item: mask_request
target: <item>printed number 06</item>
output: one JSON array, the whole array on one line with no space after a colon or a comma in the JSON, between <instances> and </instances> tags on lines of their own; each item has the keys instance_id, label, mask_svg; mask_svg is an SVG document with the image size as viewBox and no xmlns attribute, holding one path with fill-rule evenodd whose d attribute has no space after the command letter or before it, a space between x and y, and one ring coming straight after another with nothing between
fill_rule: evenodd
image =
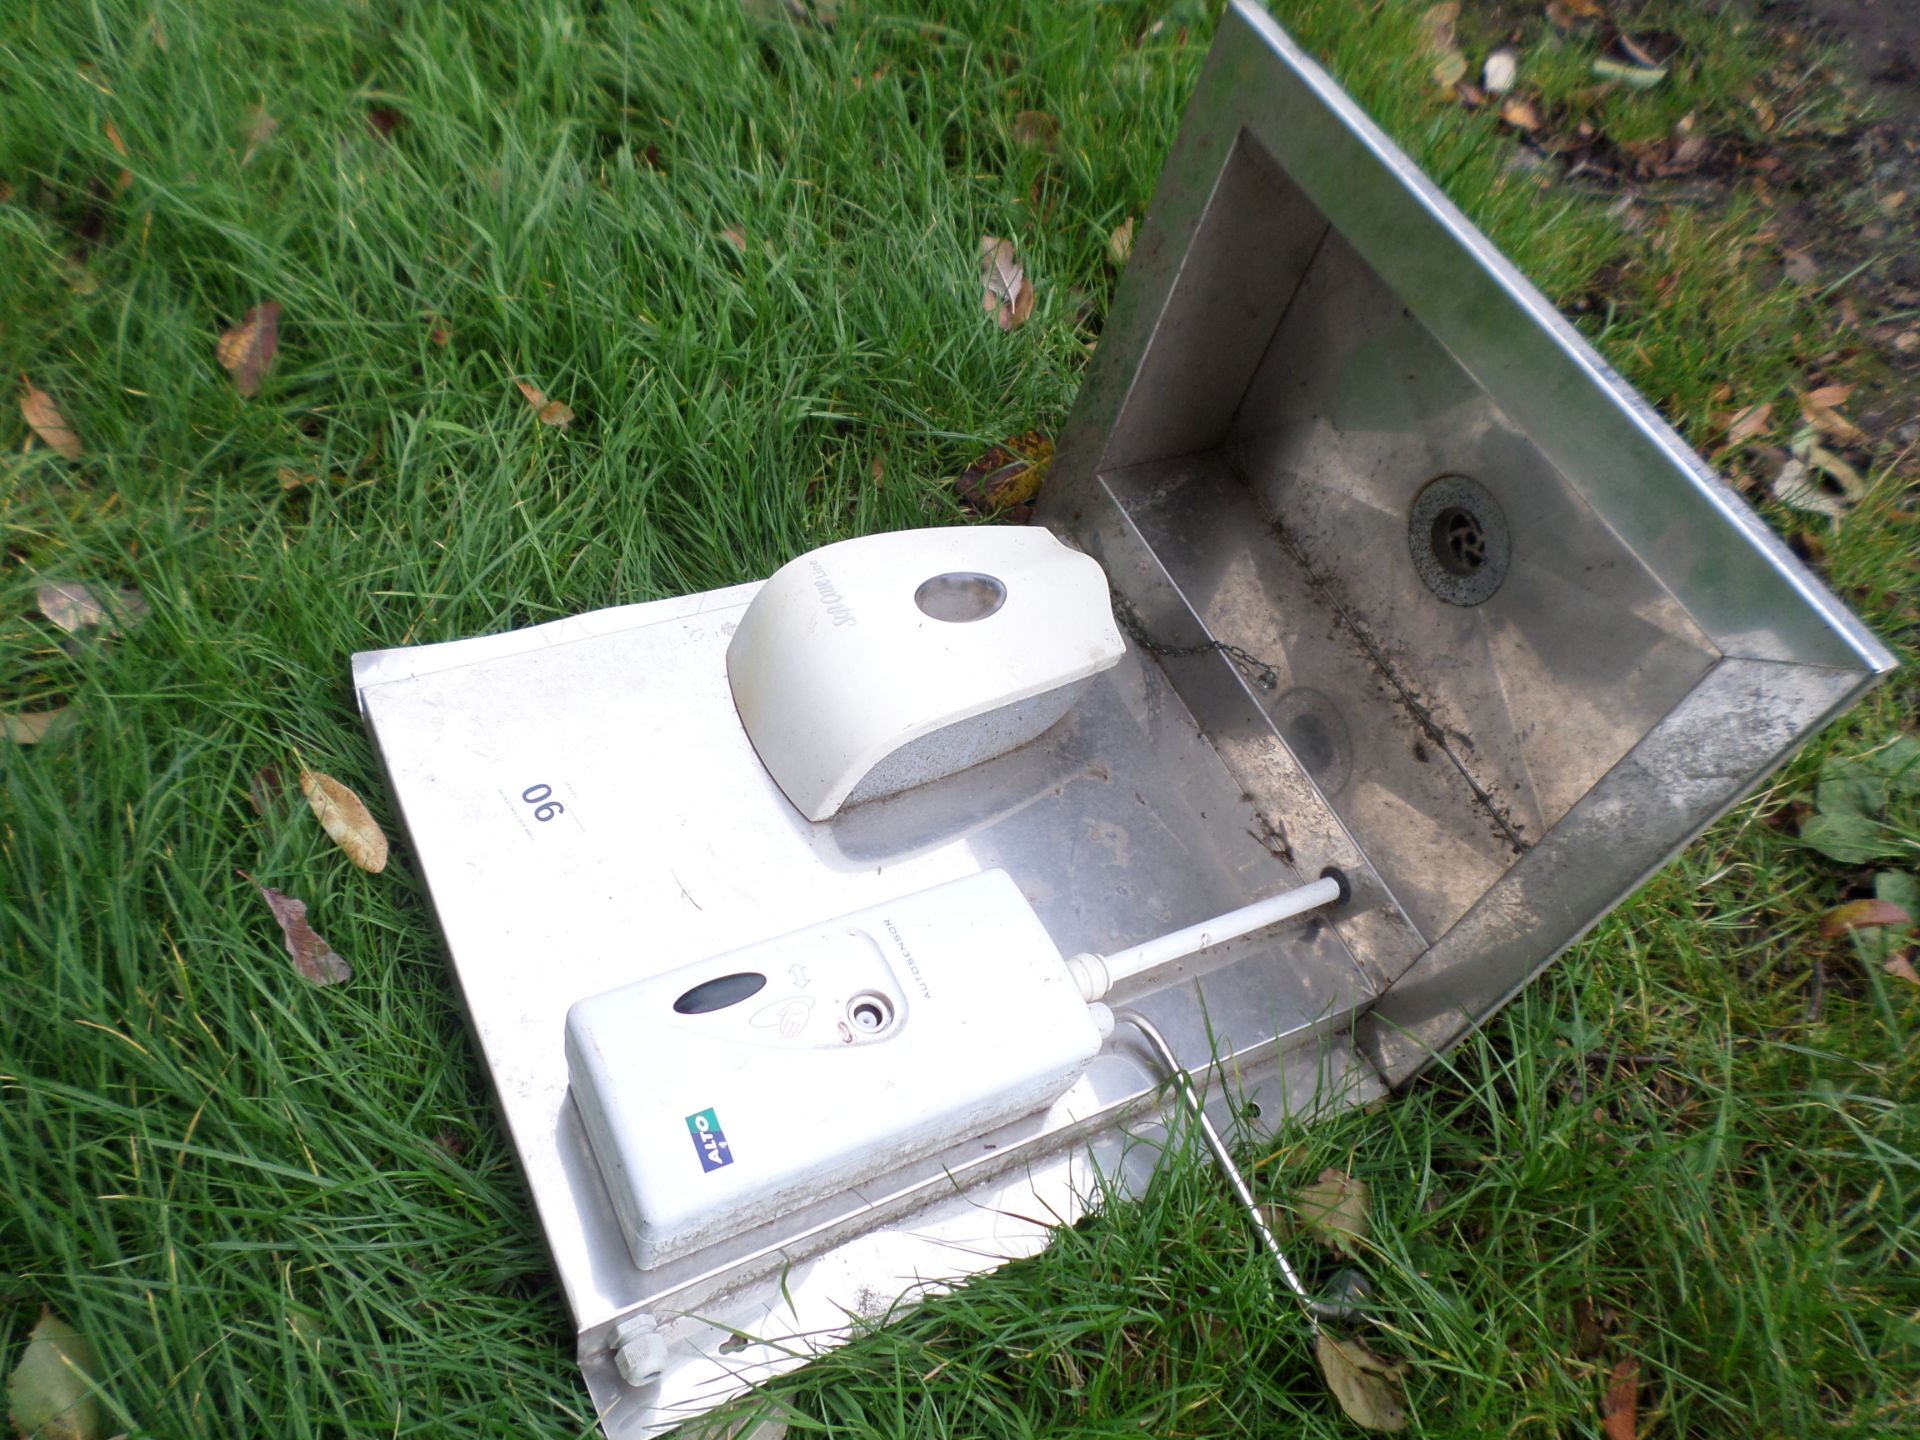
<instances>
[{"instance_id":1,"label":"printed number 06","mask_svg":"<svg viewBox=\"0 0 1920 1440\"><path fill-rule=\"evenodd\" d=\"M546 822L565 812L565 807L561 802L550 799L552 792L552 786L542 783L527 788L522 794L523 801L535 806L534 817L537 821Z\"/></svg>"}]
</instances>

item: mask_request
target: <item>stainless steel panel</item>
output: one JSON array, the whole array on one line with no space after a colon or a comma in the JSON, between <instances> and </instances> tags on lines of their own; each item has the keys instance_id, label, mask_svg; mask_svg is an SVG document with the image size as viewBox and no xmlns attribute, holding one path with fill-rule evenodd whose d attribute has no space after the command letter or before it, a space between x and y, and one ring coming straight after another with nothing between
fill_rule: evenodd
<instances>
[{"instance_id":1,"label":"stainless steel panel","mask_svg":"<svg viewBox=\"0 0 1920 1440\"><path fill-rule=\"evenodd\" d=\"M1356 1032L1390 1081L1403 1080L1486 1017L1777 765L1790 755L1800 739L1840 710L1874 682L1857 671L1731 659L1722 662L1554 827L1361 1022Z\"/></svg>"},{"instance_id":2,"label":"stainless steel panel","mask_svg":"<svg viewBox=\"0 0 1920 1440\"><path fill-rule=\"evenodd\" d=\"M767 1340L800 1336L857 1289L892 1302L904 1272L930 1281L982 1269L1041 1243L1030 1222L981 1234L981 1196L1027 1215L1072 1214L1092 1160L1113 1151L1121 1118L1154 1100L1155 1071L1116 1046L1051 1110L651 1272L632 1267L568 1096L561 1023L571 1001L625 981L994 865L1009 870L1065 951L1113 949L1299 883L1300 875L1263 845L1253 808L1158 670L1135 652L1094 681L1067 716L1037 741L967 772L809 825L761 768L733 709L723 661L726 644L754 586L575 618L508 636L358 657L359 694L433 897L467 1004L579 1328L584 1361L602 1354L611 1323L627 1314L783 1314ZM1190 1065L1220 1052L1253 1067L1345 1030L1376 990L1330 926L1310 920L1263 941L1253 938L1115 994L1154 1018ZM725 1330L693 1325L659 1398L707 1397L735 1367ZM542 823L522 795L544 786L566 809ZM1341 1084L1366 1075L1341 1041ZM622 1414L653 1413L627 1397Z\"/></svg>"},{"instance_id":3,"label":"stainless steel panel","mask_svg":"<svg viewBox=\"0 0 1920 1440\"><path fill-rule=\"evenodd\" d=\"M1268 690L1219 653L1167 657L1164 670L1285 849L1297 857L1354 851L1373 903L1340 927L1359 963L1389 988L1366 1033L1394 1079L1462 1033L1831 714L1892 666L1891 657L1263 12L1238 2L1226 14L1063 439L1039 516L1095 553L1153 638L1172 650L1222 641L1255 653L1277 678ZM1422 526L1455 526L1468 499L1471 555L1498 557L1500 578L1420 547ZM1739 757L1703 761L1699 734L1715 724L1745 732ZM1405 1046L1376 1038L1398 1023Z\"/></svg>"}]
</instances>

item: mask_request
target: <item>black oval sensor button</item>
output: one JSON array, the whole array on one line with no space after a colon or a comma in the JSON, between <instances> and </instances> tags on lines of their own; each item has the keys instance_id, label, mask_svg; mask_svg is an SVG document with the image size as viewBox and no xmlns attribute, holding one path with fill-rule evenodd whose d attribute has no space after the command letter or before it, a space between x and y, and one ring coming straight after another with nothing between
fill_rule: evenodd
<instances>
[{"instance_id":1,"label":"black oval sensor button","mask_svg":"<svg viewBox=\"0 0 1920 1440\"><path fill-rule=\"evenodd\" d=\"M742 972L714 978L693 986L675 1000L673 1008L677 1013L686 1014L708 1013L729 1007L758 993L767 983L766 976L758 973Z\"/></svg>"}]
</instances>

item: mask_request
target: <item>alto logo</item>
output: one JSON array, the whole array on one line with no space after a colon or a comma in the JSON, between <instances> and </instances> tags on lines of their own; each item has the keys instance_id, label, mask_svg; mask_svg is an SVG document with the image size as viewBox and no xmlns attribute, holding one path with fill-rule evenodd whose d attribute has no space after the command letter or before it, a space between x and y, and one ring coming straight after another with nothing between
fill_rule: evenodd
<instances>
[{"instance_id":1,"label":"alto logo","mask_svg":"<svg viewBox=\"0 0 1920 1440\"><path fill-rule=\"evenodd\" d=\"M703 1171L710 1172L732 1163L731 1151L714 1109L710 1108L686 1117L686 1123L700 1159Z\"/></svg>"}]
</instances>

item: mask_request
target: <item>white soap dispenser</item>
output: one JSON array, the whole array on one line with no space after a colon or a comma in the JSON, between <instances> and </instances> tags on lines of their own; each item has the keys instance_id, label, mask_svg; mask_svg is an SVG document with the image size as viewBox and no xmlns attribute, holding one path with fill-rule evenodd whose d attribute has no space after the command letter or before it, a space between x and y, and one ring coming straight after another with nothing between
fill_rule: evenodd
<instances>
[{"instance_id":1,"label":"white soap dispenser","mask_svg":"<svg viewBox=\"0 0 1920 1440\"><path fill-rule=\"evenodd\" d=\"M937 779L1025 744L1061 719L1089 678L1117 663L1124 650L1101 566L1040 528L975 526L892 532L830 544L783 565L762 587L743 616L727 650L727 671L737 711L760 759L790 801L811 821L826 820L842 808Z\"/></svg>"}]
</instances>

